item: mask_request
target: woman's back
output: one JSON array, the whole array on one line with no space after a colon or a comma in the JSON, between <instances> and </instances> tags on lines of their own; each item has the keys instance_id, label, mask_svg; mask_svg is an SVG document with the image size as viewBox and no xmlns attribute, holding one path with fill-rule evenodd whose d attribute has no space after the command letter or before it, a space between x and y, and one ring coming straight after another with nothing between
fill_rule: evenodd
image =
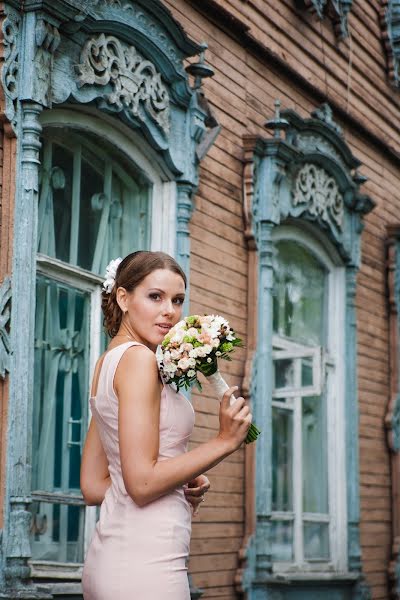
<instances>
[{"instance_id":1,"label":"woman's back","mask_svg":"<svg viewBox=\"0 0 400 600\"><path fill-rule=\"evenodd\" d=\"M191 508L185 497L182 486L143 507L138 507L127 493L122 476L118 429L118 400L114 388L114 376L121 358L128 348L142 344L131 341L113 348L106 353L102 363L95 396L90 399L92 413L109 465L111 482L101 506L100 517L86 557L83 575L83 587L85 600L185 600L190 598L186 573L186 561L188 557L191 526ZM159 462L187 451L188 440L194 426L194 411L189 401L181 394L177 393L169 386L164 386L161 393L159 431Z\"/></svg>"}]
</instances>

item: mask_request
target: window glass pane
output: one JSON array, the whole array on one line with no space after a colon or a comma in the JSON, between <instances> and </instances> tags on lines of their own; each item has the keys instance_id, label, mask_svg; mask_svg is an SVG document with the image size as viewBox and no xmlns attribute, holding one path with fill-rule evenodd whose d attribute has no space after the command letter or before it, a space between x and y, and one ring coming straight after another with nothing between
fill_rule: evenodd
<instances>
[{"instance_id":1,"label":"window glass pane","mask_svg":"<svg viewBox=\"0 0 400 600\"><path fill-rule=\"evenodd\" d=\"M293 561L293 548L292 544L293 534L293 525L291 521L271 521L272 554L273 560L282 561Z\"/></svg>"},{"instance_id":2,"label":"window glass pane","mask_svg":"<svg viewBox=\"0 0 400 600\"><path fill-rule=\"evenodd\" d=\"M302 387L308 387L313 385L313 362L311 358L305 358L307 359L302 359L302 369L301 373L302 381L301 383Z\"/></svg>"},{"instance_id":3,"label":"window glass pane","mask_svg":"<svg viewBox=\"0 0 400 600\"><path fill-rule=\"evenodd\" d=\"M302 435L303 457L303 511L311 513L328 513L328 488L327 465L327 434L324 397L317 396L315 397L305 397L302 401Z\"/></svg>"},{"instance_id":4,"label":"window glass pane","mask_svg":"<svg viewBox=\"0 0 400 600\"><path fill-rule=\"evenodd\" d=\"M90 295L40 275L37 281L36 337L35 342L35 392L33 418L33 453L32 476L33 490L52 492L79 493L79 474L83 439L85 434L87 417L88 375L87 371L89 344L89 317ZM75 530L73 523L69 524L68 538L65 529L60 533L57 527L58 520L53 517L52 540L62 533L64 543L72 539ZM38 539L35 547L38 552L37 559L42 552ZM75 512L70 507L70 515Z\"/></svg>"},{"instance_id":5,"label":"window glass pane","mask_svg":"<svg viewBox=\"0 0 400 600\"><path fill-rule=\"evenodd\" d=\"M319 523L309 522L304 524L304 552L306 560L329 560L329 527L328 523Z\"/></svg>"},{"instance_id":6,"label":"window glass pane","mask_svg":"<svg viewBox=\"0 0 400 600\"><path fill-rule=\"evenodd\" d=\"M275 244L274 271L274 294L273 305L274 333L310 345L323 343L324 333L324 302L326 279L326 271L316 258L299 243L292 241L286 241Z\"/></svg>"},{"instance_id":7,"label":"window glass pane","mask_svg":"<svg viewBox=\"0 0 400 600\"><path fill-rule=\"evenodd\" d=\"M273 407L273 435L272 446L273 468L272 511L291 511L293 508L292 483L293 438L293 416L291 411Z\"/></svg>"},{"instance_id":8,"label":"window glass pane","mask_svg":"<svg viewBox=\"0 0 400 600\"><path fill-rule=\"evenodd\" d=\"M275 380L274 385L275 389L293 387L294 385L294 361L289 359L278 359L274 361L274 368Z\"/></svg>"},{"instance_id":9,"label":"window glass pane","mask_svg":"<svg viewBox=\"0 0 400 600\"><path fill-rule=\"evenodd\" d=\"M82 542L84 530L84 506L80 506L48 503L39 501L33 501L30 509L32 514L30 531L32 554L34 559L41 560L82 563L83 559L83 546Z\"/></svg>"},{"instance_id":10,"label":"window glass pane","mask_svg":"<svg viewBox=\"0 0 400 600\"><path fill-rule=\"evenodd\" d=\"M150 185L139 172L135 172L132 165L125 165L123 157L117 155L116 151L90 134L83 136L65 129L64 133L49 132L43 143L39 211L38 252L102 275L108 262L113 258L126 255L136 250L148 248L150 243Z\"/></svg>"}]
</instances>

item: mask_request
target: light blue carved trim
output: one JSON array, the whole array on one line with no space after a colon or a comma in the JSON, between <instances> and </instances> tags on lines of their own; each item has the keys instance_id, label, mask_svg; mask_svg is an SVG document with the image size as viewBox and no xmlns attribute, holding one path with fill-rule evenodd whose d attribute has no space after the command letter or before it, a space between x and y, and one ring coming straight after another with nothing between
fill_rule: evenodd
<instances>
[{"instance_id":1,"label":"light blue carved trim","mask_svg":"<svg viewBox=\"0 0 400 600\"><path fill-rule=\"evenodd\" d=\"M317 14L320 19L323 19L327 15L331 20L336 34L339 39L342 39L348 36L348 13L350 12L352 5L352 0L302 0L303 4L313 12Z\"/></svg>"},{"instance_id":2,"label":"light blue carved trim","mask_svg":"<svg viewBox=\"0 0 400 600\"><path fill-rule=\"evenodd\" d=\"M19 225L14 229L13 250L13 274L12 285L13 303L11 319L11 346L13 350L11 361L8 418L8 445L6 487L4 545L4 573L10 588L27 579L30 571L27 561L30 555L29 528L31 517L29 510L31 486L31 436L33 385L33 373L36 253L39 153L41 128L38 118L42 110L42 105L30 102L21 102L21 121L18 128L17 167L15 202L15 222ZM21 335L21 324L23 324L23 335Z\"/></svg>"},{"instance_id":3,"label":"light blue carved trim","mask_svg":"<svg viewBox=\"0 0 400 600\"><path fill-rule=\"evenodd\" d=\"M400 86L400 74L399 70L400 60L400 0L385 0L386 9L381 17L382 35L387 55L388 75L390 81L394 87L399 88Z\"/></svg>"},{"instance_id":4,"label":"light blue carved trim","mask_svg":"<svg viewBox=\"0 0 400 600\"><path fill-rule=\"evenodd\" d=\"M369 585L368 585L364 579L363 579L359 582L358 582L355 588L353 596L353 600L372 600L373 596L372 597L372 592Z\"/></svg>"},{"instance_id":5,"label":"light blue carved trim","mask_svg":"<svg viewBox=\"0 0 400 600\"><path fill-rule=\"evenodd\" d=\"M393 450L399 452L400 450L400 390L399 388L392 416L392 434ZM395 246L395 260L394 283L394 301L396 305L397 315L400 315L400 240L396 237ZM399 331L398 332L398 339L400 339L400 323L398 322Z\"/></svg>"},{"instance_id":6,"label":"light blue carved trim","mask_svg":"<svg viewBox=\"0 0 400 600\"><path fill-rule=\"evenodd\" d=\"M361 572L361 552L359 534L360 508L359 503L359 455L358 446L359 432L357 374L357 325L355 303L357 270L357 266L353 266L346 269L346 289L345 342L346 353L345 372L345 399L346 433L347 514L348 526L348 570Z\"/></svg>"},{"instance_id":7,"label":"light blue carved trim","mask_svg":"<svg viewBox=\"0 0 400 600\"><path fill-rule=\"evenodd\" d=\"M190 234L189 225L193 211L192 198L193 186L187 182L179 182L177 189L177 222L176 245L176 259L186 274L187 280L186 294L183 309L183 314L189 314L190 288Z\"/></svg>"},{"instance_id":8,"label":"light blue carved trim","mask_svg":"<svg viewBox=\"0 0 400 600\"><path fill-rule=\"evenodd\" d=\"M11 281L10 277L6 277L3 281L0 287L0 377L5 378L6 372L10 372L10 356L11 348L9 331L10 311L9 302L11 298Z\"/></svg>"},{"instance_id":9,"label":"light blue carved trim","mask_svg":"<svg viewBox=\"0 0 400 600\"><path fill-rule=\"evenodd\" d=\"M19 87L19 74L20 70L19 59L20 28L21 20L18 11L6 4L5 5L4 11L5 17L1 25L2 29L4 52L4 62L1 72L1 83L4 92L6 104L5 111L5 115L12 125L14 131L16 130L17 110L17 102Z\"/></svg>"},{"instance_id":10,"label":"light blue carved trim","mask_svg":"<svg viewBox=\"0 0 400 600\"><path fill-rule=\"evenodd\" d=\"M250 221L258 252L258 324L256 393L253 397L263 399L253 403L254 420L265 425L256 447L256 510L255 561L249 563L243 577L250 600L270 599L275 594L283 598L312 598L311 586L304 594L300 591L287 595L273 583L270 536L271 496L272 481L271 464L272 415L270 402L265 401L272 396L272 350L271 346L273 273L272 264L272 233L274 228L285 221L312 223L322 236L327 236L337 249L346 267L346 366L345 377L347 502L348 506L348 563L349 579L332 591L332 598L345 598L353 579L361 579L361 556L359 536L359 483L357 382L356 355L357 349L355 300L356 276L360 261L360 235L363 227L362 219L374 206L374 202L359 189L365 178L357 172L360 162L353 156L333 118L329 107L325 105L313 113L313 118L303 119L293 111L287 110L279 114L279 107L273 120L266 125L274 131L274 138L258 138L253 141L253 188ZM359 599L365 592L365 583L353 587L353 597Z\"/></svg>"},{"instance_id":11,"label":"light blue carved trim","mask_svg":"<svg viewBox=\"0 0 400 600\"><path fill-rule=\"evenodd\" d=\"M22 74L18 98L37 102L47 108L68 102L81 104L96 103L100 110L111 113L144 137L159 154L173 177L198 185L198 164L210 147L219 131L218 122L212 117L198 82L191 88L184 62L187 57L204 52L204 47L191 41L160 0L82 0L61 0L50 5L44 0L26 0L21 25L20 40L23 36L23 52L19 60L19 70ZM119 52L111 59L112 51L105 62L110 43ZM95 55L97 51L101 56L102 66L97 69ZM203 70L199 80L213 72Z\"/></svg>"}]
</instances>

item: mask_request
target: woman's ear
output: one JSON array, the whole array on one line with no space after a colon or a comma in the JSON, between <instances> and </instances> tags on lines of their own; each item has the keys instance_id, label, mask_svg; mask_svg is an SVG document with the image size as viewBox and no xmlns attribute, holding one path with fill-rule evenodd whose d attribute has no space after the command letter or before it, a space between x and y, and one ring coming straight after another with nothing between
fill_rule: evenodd
<instances>
[{"instance_id":1,"label":"woman's ear","mask_svg":"<svg viewBox=\"0 0 400 600\"><path fill-rule=\"evenodd\" d=\"M123 313L127 312L127 292L125 288L121 287L119 287L116 292L116 300L122 312Z\"/></svg>"}]
</instances>

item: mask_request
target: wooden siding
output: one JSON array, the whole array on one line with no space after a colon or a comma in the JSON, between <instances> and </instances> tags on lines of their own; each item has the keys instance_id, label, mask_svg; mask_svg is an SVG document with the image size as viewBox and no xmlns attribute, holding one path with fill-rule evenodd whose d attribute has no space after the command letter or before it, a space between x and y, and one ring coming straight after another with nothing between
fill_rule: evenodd
<instances>
[{"instance_id":1,"label":"wooden siding","mask_svg":"<svg viewBox=\"0 0 400 600\"><path fill-rule=\"evenodd\" d=\"M358 374L360 417L360 465L361 537L363 569L375 600L388 598L387 571L391 548L391 511L390 464L384 424L389 391L388 330L385 267L386 224L398 223L400 177L399 96L389 85L386 76L386 59L381 39L379 2L355 1L349 19L350 38L338 44L329 20L321 22L307 11L297 10L291 0L277 2L228 0L215 3L249 28L246 34L256 41L249 50L229 30L229 23L218 22L218 13L208 6L208 16L195 9L195 3L178 0L166 0L166 4L193 39L208 42L207 60L215 70L215 77L204 82L206 94L222 126L222 132L201 165L199 189L191 227L192 243L191 271L192 311L211 311L224 313L242 336L246 331L247 251L243 237L242 206L242 134L249 133L268 135L263 126L266 119L272 117L274 98L281 98L282 108L293 108L305 117L323 100L327 100L339 114L338 121L353 152L364 163L360 170L370 179L363 188L377 203L376 209L367 217L362 239L362 264L358 278L357 302L358 316ZM195 584L205 590L203 598L226 599L237 598L233 583L244 529L244 455L242 450L211 471L212 490L194 523L190 567ZM218 430L218 405L205 389L204 396L193 395L198 418L192 444L206 440ZM245 352L241 350L232 364L223 365L224 373L232 384L240 384L244 373ZM285 64L289 69L279 69L277 64Z\"/></svg>"}]
</instances>

